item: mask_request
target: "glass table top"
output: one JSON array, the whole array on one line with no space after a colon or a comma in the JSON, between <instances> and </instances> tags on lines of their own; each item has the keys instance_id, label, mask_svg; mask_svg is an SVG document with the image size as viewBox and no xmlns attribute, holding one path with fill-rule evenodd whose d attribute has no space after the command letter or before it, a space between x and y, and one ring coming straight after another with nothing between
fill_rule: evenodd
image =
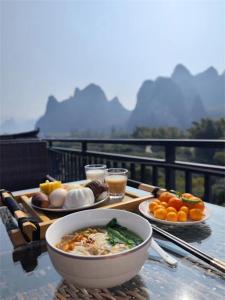
<instances>
[{"instance_id":1,"label":"glass table top","mask_svg":"<svg viewBox=\"0 0 225 300\"><path fill-rule=\"evenodd\" d=\"M167 299L180 300L206 300L210 299L221 300L225 298L225 276L218 272L202 261L198 259L172 243L154 235L155 239L161 246L178 260L178 264L175 269L166 264L158 254L153 249L149 248L149 256L139 274L128 282L120 286L110 289L81 289L65 282L55 270L46 251L46 246L44 241L31 243L27 246L19 247L14 249L10 240L3 222L0 219L0 299L4 300L9 299L113 299L121 300L122 299ZM212 212L211 217L205 222L195 226L185 227L169 227L158 225L162 228L192 244L201 250L212 256L216 257L225 261L225 208L211 204L207 204ZM136 190L141 196L146 194L146 192ZM5 213L6 207L1 207L1 214ZM130 192L135 189L129 188Z\"/></svg>"}]
</instances>

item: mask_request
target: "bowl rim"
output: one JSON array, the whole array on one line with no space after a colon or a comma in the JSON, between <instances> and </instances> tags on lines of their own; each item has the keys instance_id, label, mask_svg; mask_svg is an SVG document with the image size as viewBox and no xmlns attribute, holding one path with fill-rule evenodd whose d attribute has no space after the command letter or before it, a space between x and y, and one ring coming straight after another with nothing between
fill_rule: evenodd
<instances>
[{"instance_id":1,"label":"bowl rim","mask_svg":"<svg viewBox=\"0 0 225 300\"><path fill-rule=\"evenodd\" d=\"M147 224L149 225L150 231L150 232L147 237L143 242L136 246L132 248L118 253L106 255L92 255L88 256L82 255L77 255L61 250L54 246L49 243L46 237L47 232L51 225L49 227L46 232L45 237L47 244L48 247L55 252L66 257L69 257L74 259L89 260L97 260L114 259L118 257L130 254L139 250L148 244L152 237L153 233L152 227L149 221L147 220L143 217L134 213L127 211L116 209L110 209L110 211L116 211L125 212L129 214L135 215L141 219ZM58 222L64 217L68 217L73 214L68 215L63 217L55 221L52 225L53 225ZM79 213L84 213L88 210L85 211L75 212L72 214ZM104 210L105 212L105 209L94 209L97 211Z\"/></svg>"}]
</instances>

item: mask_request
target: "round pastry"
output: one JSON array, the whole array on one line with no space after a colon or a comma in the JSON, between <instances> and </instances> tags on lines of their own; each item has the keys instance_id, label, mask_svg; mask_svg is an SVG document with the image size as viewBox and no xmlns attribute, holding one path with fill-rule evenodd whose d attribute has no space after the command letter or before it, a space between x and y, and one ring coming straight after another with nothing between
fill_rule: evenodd
<instances>
[{"instance_id":1,"label":"round pastry","mask_svg":"<svg viewBox=\"0 0 225 300\"><path fill-rule=\"evenodd\" d=\"M67 191L65 189L59 188L51 192L50 196L49 194L49 199L51 207L58 208L62 207L64 203L66 195L67 195Z\"/></svg>"},{"instance_id":2,"label":"round pastry","mask_svg":"<svg viewBox=\"0 0 225 300\"><path fill-rule=\"evenodd\" d=\"M95 180L88 182L86 185L86 187L88 187L93 191L96 201L99 201L106 197L108 193L108 188L106 184L102 183L101 182L97 180Z\"/></svg>"},{"instance_id":3,"label":"round pastry","mask_svg":"<svg viewBox=\"0 0 225 300\"><path fill-rule=\"evenodd\" d=\"M95 200L94 194L90 188L84 187L86 188L74 189L69 191L66 196L63 208L69 209L72 208L77 209L88 206L92 204L94 204Z\"/></svg>"},{"instance_id":4,"label":"round pastry","mask_svg":"<svg viewBox=\"0 0 225 300\"><path fill-rule=\"evenodd\" d=\"M49 204L48 196L45 194L41 192L36 193L33 197L32 196L31 202L33 205L43 208L48 208L50 203Z\"/></svg>"}]
</instances>

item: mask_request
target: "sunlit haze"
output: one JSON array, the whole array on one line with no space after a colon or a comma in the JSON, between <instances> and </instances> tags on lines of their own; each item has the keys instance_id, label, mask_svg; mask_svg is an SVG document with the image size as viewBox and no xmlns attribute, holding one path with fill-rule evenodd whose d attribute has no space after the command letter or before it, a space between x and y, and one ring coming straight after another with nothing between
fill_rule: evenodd
<instances>
[{"instance_id":1,"label":"sunlit haze","mask_svg":"<svg viewBox=\"0 0 225 300\"><path fill-rule=\"evenodd\" d=\"M36 119L44 113L48 96L52 94L60 101L73 94L75 87L83 88L91 82L99 84L109 100L117 96L126 108L132 109L135 104L137 92L144 80L149 79L154 79L158 76L170 76L177 63L182 63L194 74L201 72L213 65L219 73L223 72L225 64L225 2L216 0L208 1L112 1L96 1L1 1L2 66L1 119L5 120L12 117L16 119Z\"/></svg>"}]
</instances>

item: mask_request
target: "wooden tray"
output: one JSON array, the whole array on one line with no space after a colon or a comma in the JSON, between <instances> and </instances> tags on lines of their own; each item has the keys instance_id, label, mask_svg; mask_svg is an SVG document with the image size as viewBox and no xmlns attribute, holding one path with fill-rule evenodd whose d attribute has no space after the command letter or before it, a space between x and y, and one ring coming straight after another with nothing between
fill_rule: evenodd
<instances>
[{"instance_id":1,"label":"wooden tray","mask_svg":"<svg viewBox=\"0 0 225 300\"><path fill-rule=\"evenodd\" d=\"M40 229L40 240L45 239L45 234L47 229L54 221L63 216L67 214L63 213L49 213L33 208L30 203L31 197L40 189L34 189L30 190L27 190L14 193L13 194L16 200L20 205L23 211L28 215L33 217L39 223ZM104 208L108 209L113 208L126 210L131 211L137 211L138 206L141 202L154 197L150 192L147 196L140 197L136 194L131 192L126 191L125 196L122 201L116 203L110 204L104 204L96 208ZM20 229L13 229L7 231L14 247L18 247L27 243L23 236L23 235ZM29 235L29 228L25 226L23 229L26 234Z\"/></svg>"}]
</instances>

